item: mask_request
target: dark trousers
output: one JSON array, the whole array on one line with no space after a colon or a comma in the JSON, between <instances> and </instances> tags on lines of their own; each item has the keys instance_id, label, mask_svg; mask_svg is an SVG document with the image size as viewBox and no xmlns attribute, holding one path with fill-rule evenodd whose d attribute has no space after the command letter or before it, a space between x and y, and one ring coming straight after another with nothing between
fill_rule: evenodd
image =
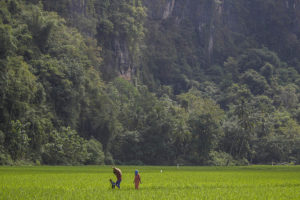
<instances>
[{"instance_id":1,"label":"dark trousers","mask_svg":"<svg viewBox=\"0 0 300 200\"><path fill-rule=\"evenodd\" d=\"M121 180L122 179L118 180L117 180L116 185L120 190L120 186Z\"/></svg>"}]
</instances>

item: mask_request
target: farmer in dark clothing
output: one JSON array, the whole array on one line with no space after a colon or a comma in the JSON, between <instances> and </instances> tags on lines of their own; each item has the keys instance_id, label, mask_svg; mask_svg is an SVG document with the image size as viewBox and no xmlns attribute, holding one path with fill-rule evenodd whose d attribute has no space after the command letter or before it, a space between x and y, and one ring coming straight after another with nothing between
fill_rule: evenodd
<instances>
[{"instance_id":1,"label":"farmer in dark clothing","mask_svg":"<svg viewBox=\"0 0 300 200\"><path fill-rule=\"evenodd\" d=\"M122 180L122 174L121 170L115 167L113 167L113 172L115 175L117 179L116 184L116 185L120 190L120 184Z\"/></svg>"}]
</instances>

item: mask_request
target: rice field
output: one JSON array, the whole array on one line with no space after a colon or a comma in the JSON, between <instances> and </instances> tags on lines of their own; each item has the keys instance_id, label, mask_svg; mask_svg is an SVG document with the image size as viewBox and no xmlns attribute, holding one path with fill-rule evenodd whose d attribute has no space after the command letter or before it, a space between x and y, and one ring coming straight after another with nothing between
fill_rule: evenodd
<instances>
[{"instance_id":1,"label":"rice field","mask_svg":"<svg viewBox=\"0 0 300 200\"><path fill-rule=\"evenodd\" d=\"M77 167L69 166L35 166L31 167L0 167L0 199L73 199L103 200L126 199L161 199L165 200L170 199L227 199L265 199L300 199L300 166L260 166L238 167L178 167L128 166L117 166L123 171L123 179L121 183L121 189L111 189L109 179L111 178L115 179L110 166L81 166ZM139 170L142 179L142 183L139 190L135 190L133 182L135 168Z\"/></svg>"}]
</instances>

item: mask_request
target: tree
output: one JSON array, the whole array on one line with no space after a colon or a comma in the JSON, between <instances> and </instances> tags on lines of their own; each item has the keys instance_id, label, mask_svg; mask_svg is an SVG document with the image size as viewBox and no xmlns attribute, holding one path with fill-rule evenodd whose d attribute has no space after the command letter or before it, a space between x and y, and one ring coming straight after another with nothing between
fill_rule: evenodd
<instances>
[{"instance_id":1,"label":"tree","mask_svg":"<svg viewBox=\"0 0 300 200\"><path fill-rule=\"evenodd\" d=\"M86 145L87 141L86 141L78 135L76 131L73 130L69 127L63 127L59 132L55 130L51 133L49 141L49 143L45 144L44 149L44 151L42 155L44 164L55 164L53 165L62 164L78 164L83 163L87 160L88 156L87 148Z\"/></svg>"},{"instance_id":2,"label":"tree","mask_svg":"<svg viewBox=\"0 0 300 200\"><path fill-rule=\"evenodd\" d=\"M1 23L0 24L0 45L1 43L0 50L0 58L5 58L12 53L15 47L13 34L12 33L12 27L9 25L5 25Z\"/></svg>"},{"instance_id":3,"label":"tree","mask_svg":"<svg viewBox=\"0 0 300 200\"><path fill-rule=\"evenodd\" d=\"M12 120L20 119L25 113L33 103L37 90L36 77L30 72L28 64L24 62L21 57L10 57L7 61L6 70L4 75L5 79L3 81L6 83L2 85L5 87L1 89L3 92L1 98L1 104L2 122L0 122L6 126Z\"/></svg>"},{"instance_id":4,"label":"tree","mask_svg":"<svg viewBox=\"0 0 300 200\"><path fill-rule=\"evenodd\" d=\"M179 95L178 99L182 106L186 109L189 114L188 122L192 136L190 151L190 155L193 162L200 164L204 164L208 160L210 151L215 150L218 146L219 141L223 134L221 127L221 125L224 115L223 111L211 100L202 98L199 94L199 92L192 89L187 93Z\"/></svg>"},{"instance_id":5,"label":"tree","mask_svg":"<svg viewBox=\"0 0 300 200\"><path fill-rule=\"evenodd\" d=\"M9 130L5 138L5 147L6 145L8 151L12 157L12 159L16 161L18 159L24 159L26 154L27 151L28 153L28 148L30 139L29 139L27 134L26 133L26 126L28 126L28 124L23 124L18 120L16 121L11 121L11 125Z\"/></svg>"},{"instance_id":6,"label":"tree","mask_svg":"<svg viewBox=\"0 0 300 200\"><path fill-rule=\"evenodd\" d=\"M104 164L104 155L102 147L102 144L98 141L96 139L92 138L87 143L87 147L88 157L86 161L85 160L85 164L95 164L97 165Z\"/></svg>"},{"instance_id":7,"label":"tree","mask_svg":"<svg viewBox=\"0 0 300 200\"><path fill-rule=\"evenodd\" d=\"M242 74L241 78L241 82L244 84L248 85L248 86L253 94L256 95L260 95L264 93L268 88L268 86L267 82L264 77L260 75L260 74L253 70L249 70Z\"/></svg>"}]
</instances>

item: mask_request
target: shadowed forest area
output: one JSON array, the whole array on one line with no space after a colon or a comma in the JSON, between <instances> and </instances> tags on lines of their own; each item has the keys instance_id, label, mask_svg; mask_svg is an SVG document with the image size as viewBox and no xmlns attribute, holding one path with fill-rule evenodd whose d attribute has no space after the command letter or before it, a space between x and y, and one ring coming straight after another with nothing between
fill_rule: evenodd
<instances>
[{"instance_id":1,"label":"shadowed forest area","mask_svg":"<svg viewBox=\"0 0 300 200\"><path fill-rule=\"evenodd\" d=\"M28 164L69 165L94 164L161 165L237 165L283 163L300 164L300 0L117 0L0 0L0 165Z\"/></svg>"}]
</instances>

